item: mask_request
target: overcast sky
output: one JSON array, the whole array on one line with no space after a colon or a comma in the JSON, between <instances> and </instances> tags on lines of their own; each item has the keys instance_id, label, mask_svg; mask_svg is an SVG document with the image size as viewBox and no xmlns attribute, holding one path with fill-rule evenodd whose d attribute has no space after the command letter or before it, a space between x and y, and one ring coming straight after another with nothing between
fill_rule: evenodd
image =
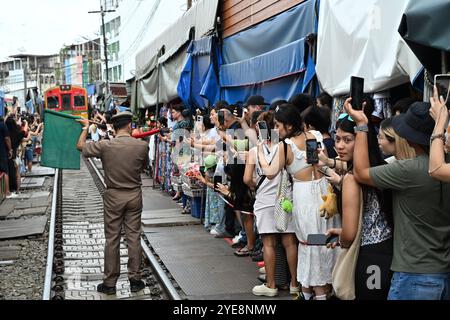
<instances>
[{"instance_id":1,"label":"overcast sky","mask_svg":"<svg viewBox=\"0 0 450 320\"><path fill-rule=\"evenodd\" d=\"M45 54L58 53L63 44L73 43L81 35L89 36L98 31L100 24L100 14L88 14L88 11L99 10L99 0L6 0L1 2L0 15L0 60L3 60L10 55L20 53L21 49L28 53Z\"/></svg>"}]
</instances>

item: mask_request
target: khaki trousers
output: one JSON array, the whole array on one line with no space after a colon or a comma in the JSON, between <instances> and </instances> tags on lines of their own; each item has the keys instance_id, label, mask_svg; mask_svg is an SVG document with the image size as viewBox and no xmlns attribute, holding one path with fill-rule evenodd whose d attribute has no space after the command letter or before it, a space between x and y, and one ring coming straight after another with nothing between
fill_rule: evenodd
<instances>
[{"instance_id":1,"label":"khaki trousers","mask_svg":"<svg viewBox=\"0 0 450 320\"><path fill-rule=\"evenodd\" d=\"M142 250L140 242L142 203L142 192L140 187L132 190L116 189L107 189L103 195L104 207L104 228L106 241L104 255L104 285L111 287L115 286L120 274L120 250L121 228L123 224L128 247L128 279L138 280L142 279L140 273L142 254Z\"/></svg>"}]
</instances>

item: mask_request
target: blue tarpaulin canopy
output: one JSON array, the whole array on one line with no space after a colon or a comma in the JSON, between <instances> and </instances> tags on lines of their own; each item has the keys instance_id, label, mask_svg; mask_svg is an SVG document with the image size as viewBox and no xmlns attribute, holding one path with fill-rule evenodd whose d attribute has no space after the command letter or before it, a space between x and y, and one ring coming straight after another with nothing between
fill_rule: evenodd
<instances>
[{"instance_id":1,"label":"blue tarpaulin canopy","mask_svg":"<svg viewBox=\"0 0 450 320\"><path fill-rule=\"evenodd\" d=\"M192 41L187 50L188 55L186 63L181 74L177 89L178 94L185 105L193 109L198 108L202 109L208 105L211 105L220 98L220 89L218 79L218 70L221 63L220 51L218 47L218 42L216 37L207 37L196 41Z\"/></svg>"},{"instance_id":2,"label":"blue tarpaulin canopy","mask_svg":"<svg viewBox=\"0 0 450 320\"><path fill-rule=\"evenodd\" d=\"M289 10L224 40L223 47L224 64L220 67L220 83L222 90L221 97L231 103L239 101L245 101L250 95L259 94L265 97L266 101L272 101L276 99L289 99L293 94L303 92L315 73L315 67L313 61L305 56L305 37L309 34L314 32L316 19L315 10L315 0L308 0Z\"/></svg>"}]
</instances>

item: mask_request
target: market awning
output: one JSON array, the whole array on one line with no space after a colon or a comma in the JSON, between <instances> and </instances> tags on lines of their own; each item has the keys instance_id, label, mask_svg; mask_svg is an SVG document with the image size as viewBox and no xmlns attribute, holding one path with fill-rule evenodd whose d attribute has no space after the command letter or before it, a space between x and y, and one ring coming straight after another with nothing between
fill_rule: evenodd
<instances>
[{"instance_id":1,"label":"market awning","mask_svg":"<svg viewBox=\"0 0 450 320\"><path fill-rule=\"evenodd\" d=\"M198 40L210 31L214 29L217 13L218 0L201 0L154 40L137 53L136 58L136 79L139 80L147 75L155 68L158 63L162 63L167 60L173 55L190 40ZM164 47L166 52L158 59L158 52ZM189 39L191 30L195 30L195 35L194 39Z\"/></svg>"},{"instance_id":2,"label":"market awning","mask_svg":"<svg viewBox=\"0 0 450 320\"><path fill-rule=\"evenodd\" d=\"M158 92L159 94L159 102L166 103L178 97L177 86L183 69L186 63L187 58L187 54L186 50L190 40L198 40L208 33L214 30L217 13L218 0L201 0L184 15L153 41L137 53L136 60L137 99L135 100L139 108L144 108L155 105L158 100Z\"/></svg>"},{"instance_id":3,"label":"market awning","mask_svg":"<svg viewBox=\"0 0 450 320\"><path fill-rule=\"evenodd\" d=\"M181 74L177 89L178 95L185 105L194 109L198 108L202 109L207 106L209 100L209 105L211 105L220 99L220 91L218 71L221 64L221 55L217 37L211 37L200 38L200 40L192 41L187 50L188 55L186 63Z\"/></svg>"},{"instance_id":4,"label":"market awning","mask_svg":"<svg viewBox=\"0 0 450 320\"><path fill-rule=\"evenodd\" d=\"M386 1L382 0L360 1L350 1L330 0L320 2L317 53L317 75L322 88L332 96L346 94L350 91L350 76L357 76L365 78L364 87L366 93L377 92L388 89L415 79L422 67L418 59L399 35L397 31L403 13L410 0Z\"/></svg>"},{"instance_id":5,"label":"market awning","mask_svg":"<svg viewBox=\"0 0 450 320\"><path fill-rule=\"evenodd\" d=\"M309 0L302 3L249 29L229 37L225 39L223 45L224 63L220 69L220 85L222 89L221 97L231 103L245 101L251 95L260 94L269 102L280 99L289 99L293 94L305 91L305 72L309 66L312 74L314 73L314 63L306 65L307 57L305 53L305 37L315 31L316 16L315 11L316 0Z\"/></svg>"},{"instance_id":6,"label":"market awning","mask_svg":"<svg viewBox=\"0 0 450 320\"><path fill-rule=\"evenodd\" d=\"M427 70L434 74L441 73L441 51L450 52L450 26L449 21L450 5L450 1L446 0L434 0L432 1L410 1L403 15L398 31L417 57ZM447 69L450 64L450 55L447 53Z\"/></svg>"}]
</instances>

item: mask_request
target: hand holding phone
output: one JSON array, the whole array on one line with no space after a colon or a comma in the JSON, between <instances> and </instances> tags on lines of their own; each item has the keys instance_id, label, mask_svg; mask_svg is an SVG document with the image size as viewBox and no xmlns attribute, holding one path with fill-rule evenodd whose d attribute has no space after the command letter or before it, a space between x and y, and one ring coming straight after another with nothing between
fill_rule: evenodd
<instances>
[{"instance_id":1,"label":"hand holding phone","mask_svg":"<svg viewBox=\"0 0 450 320\"><path fill-rule=\"evenodd\" d=\"M438 97L442 96L447 107L450 111L450 74L437 74L436 76L435 74L434 82L436 87L438 91Z\"/></svg>"},{"instance_id":2,"label":"hand holding phone","mask_svg":"<svg viewBox=\"0 0 450 320\"><path fill-rule=\"evenodd\" d=\"M263 143L268 140L270 140L270 134L266 121L258 121L257 123L258 133L258 137L260 142Z\"/></svg>"},{"instance_id":3,"label":"hand holding phone","mask_svg":"<svg viewBox=\"0 0 450 320\"><path fill-rule=\"evenodd\" d=\"M218 175L219 176L214 176L213 181L214 187L214 191L217 191L219 182L221 185L222 181L222 176Z\"/></svg>"},{"instance_id":4,"label":"hand holding phone","mask_svg":"<svg viewBox=\"0 0 450 320\"><path fill-rule=\"evenodd\" d=\"M318 147L319 147L318 143L316 139L307 139L306 142L307 164L316 164L319 162L318 153Z\"/></svg>"},{"instance_id":5,"label":"hand holding phone","mask_svg":"<svg viewBox=\"0 0 450 320\"><path fill-rule=\"evenodd\" d=\"M224 115L224 111L223 110L219 110L218 115L218 121L220 126L223 126L224 124L225 119Z\"/></svg>"},{"instance_id":6,"label":"hand holding phone","mask_svg":"<svg viewBox=\"0 0 450 320\"><path fill-rule=\"evenodd\" d=\"M332 235L328 236L325 234L308 234L306 244L309 246L325 246L329 244L334 244L335 242L338 246L339 236L337 235Z\"/></svg>"},{"instance_id":7,"label":"hand holding phone","mask_svg":"<svg viewBox=\"0 0 450 320\"><path fill-rule=\"evenodd\" d=\"M362 78L353 76L351 77L350 90L350 95L352 99L351 104L353 109L356 110L362 110L363 99L364 91L364 78Z\"/></svg>"}]
</instances>

